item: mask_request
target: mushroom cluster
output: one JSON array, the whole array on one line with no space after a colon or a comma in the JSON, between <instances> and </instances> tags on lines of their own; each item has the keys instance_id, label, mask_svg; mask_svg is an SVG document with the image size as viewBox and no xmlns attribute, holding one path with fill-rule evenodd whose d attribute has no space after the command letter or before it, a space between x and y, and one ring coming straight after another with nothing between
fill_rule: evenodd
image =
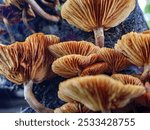
<instances>
[{"instance_id":1,"label":"mushroom cluster","mask_svg":"<svg viewBox=\"0 0 150 130\"><path fill-rule=\"evenodd\" d=\"M51 35L46 35L42 33L36 33L26 38L25 42L15 42L14 44L7 46L0 44L0 74L4 75L9 80L17 84L24 84L24 94L25 98L31 107L37 112L73 113L92 112L111 112L111 110L123 108L128 104L132 103L139 104L146 107L149 107L150 101L150 59L149 55L150 51L150 31L146 31L141 33L132 32L123 36L117 43L114 48L104 48L104 31L119 24L128 17L128 16L135 7L136 0L67 0L63 6L61 11L62 17L72 24L87 32L94 31L95 37L96 45L90 42L84 41L68 41L60 42L60 40L57 36ZM36 99L32 91L33 83L40 83L46 79L50 79L56 75L60 76L66 79L66 80L60 83L59 86L58 97L66 103L59 108L54 109L47 108ZM139 76L127 74L122 74L122 70L133 65L143 68L143 72ZM41 1L48 6L58 6L60 2L56 0L54 5L52 5L49 1L43 0ZM35 1L28 0L24 0L27 3L31 4L31 7L35 7ZM20 9L20 5L23 0L17 0L17 5Z\"/></svg>"}]
</instances>

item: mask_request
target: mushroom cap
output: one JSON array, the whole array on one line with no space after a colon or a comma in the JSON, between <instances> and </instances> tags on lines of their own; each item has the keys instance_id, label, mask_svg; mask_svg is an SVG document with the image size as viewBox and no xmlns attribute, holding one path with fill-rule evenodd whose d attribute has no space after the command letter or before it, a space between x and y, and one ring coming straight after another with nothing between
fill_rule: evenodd
<instances>
[{"instance_id":1,"label":"mushroom cap","mask_svg":"<svg viewBox=\"0 0 150 130\"><path fill-rule=\"evenodd\" d=\"M63 18L67 20L70 24L74 25L79 28L83 30L89 32L94 30L92 29L98 29L96 28L103 27L104 29L108 29L110 28L118 25L126 19L133 10L135 8L136 0L67 0L64 4L62 8L61 14Z\"/></svg>"},{"instance_id":2,"label":"mushroom cap","mask_svg":"<svg viewBox=\"0 0 150 130\"><path fill-rule=\"evenodd\" d=\"M103 75L100 75L96 76L91 76L79 77L71 79L68 80L61 83L60 82L59 88L58 95L61 100L68 102L72 102L76 101L81 103L91 110L96 111L106 111L112 109L123 107L130 101L130 99L137 97L145 93L145 88L141 86L135 85L124 85L119 81L117 81L113 79L110 77Z\"/></svg>"},{"instance_id":3,"label":"mushroom cap","mask_svg":"<svg viewBox=\"0 0 150 130\"><path fill-rule=\"evenodd\" d=\"M119 39L116 45L115 44L115 49L119 51L125 55L129 60L130 62L139 67L144 67L142 66L150 64L150 54L149 56L150 52L150 33L147 32L149 31L143 33L139 33L133 32L127 34L123 36L122 37L120 41Z\"/></svg>"},{"instance_id":4,"label":"mushroom cap","mask_svg":"<svg viewBox=\"0 0 150 130\"><path fill-rule=\"evenodd\" d=\"M100 49L97 47L92 43L84 41L67 41L69 42L64 42L57 44L54 45L49 47L50 52L56 57L59 58L66 55L75 54L79 54L85 56L87 56L94 53L98 53L96 52Z\"/></svg>"},{"instance_id":5,"label":"mushroom cap","mask_svg":"<svg viewBox=\"0 0 150 130\"><path fill-rule=\"evenodd\" d=\"M137 78L130 75L124 74L113 74L111 77L116 80L121 81L124 85L128 84L135 85L139 85L143 86L143 84L140 79Z\"/></svg>"},{"instance_id":6,"label":"mushroom cap","mask_svg":"<svg viewBox=\"0 0 150 130\"><path fill-rule=\"evenodd\" d=\"M88 108L81 104L76 102L69 102L71 103L67 103L60 107L61 108L56 108L54 111L54 113L89 113L90 111Z\"/></svg>"},{"instance_id":7,"label":"mushroom cap","mask_svg":"<svg viewBox=\"0 0 150 130\"><path fill-rule=\"evenodd\" d=\"M54 57L49 54L48 47L49 45L54 44L55 40L50 41L45 35L41 33L36 33L38 34L34 34L28 37L25 42L17 42L13 44L8 46L0 45L0 73L10 80L11 81L17 84L21 84L27 81L31 80L36 83L37 83L41 82L46 79L53 76L53 74L51 69L51 65L54 60ZM56 39L58 39L57 36Z\"/></svg>"},{"instance_id":8,"label":"mushroom cap","mask_svg":"<svg viewBox=\"0 0 150 130\"><path fill-rule=\"evenodd\" d=\"M107 63L108 63L109 67L109 69L113 72L118 72L131 65L131 64L128 59L128 58L123 55L123 54L118 51L114 50L116 49L106 48L101 48L98 53L100 55L101 55L102 60Z\"/></svg>"},{"instance_id":9,"label":"mushroom cap","mask_svg":"<svg viewBox=\"0 0 150 130\"><path fill-rule=\"evenodd\" d=\"M103 74L110 71L109 68L109 67L108 63L102 62L98 62L100 63L96 63L89 66L85 68L82 72L80 76L92 75Z\"/></svg>"},{"instance_id":10,"label":"mushroom cap","mask_svg":"<svg viewBox=\"0 0 150 130\"><path fill-rule=\"evenodd\" d=\"M65 78L69 78L77 76L81 74L83 68L87 67L89 65L93 64L93 61L94 63L96 59L93 55L87 56L83 56L74 54L72 55L67 55L60 58L59 58L53 62L52 67L52 71L60 76L61 76Z\"/></svg>"}]
</instances>

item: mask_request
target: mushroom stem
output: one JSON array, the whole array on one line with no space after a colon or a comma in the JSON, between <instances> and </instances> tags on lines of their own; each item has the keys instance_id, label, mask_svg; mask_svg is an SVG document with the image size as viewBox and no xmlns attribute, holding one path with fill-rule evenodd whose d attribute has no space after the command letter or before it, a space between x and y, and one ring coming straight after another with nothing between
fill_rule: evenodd
<instances>
[{"instance_id":1,"label":"mushroom stem","mask_svg":"<svg viewBox=\"0 0 150 130\"><path fill-rule=\"evenodd\" d=\"M31 33L35 33L35 31L29 26L26 15L26 11L27 10L23 9L22 14L22 20L24 24L27 28L29 30L30 30Z\"/></svg>"},{"instance_id":2,"label":"mushroom stem","mask_svg":"<svg viewBox=\"0 0 150 130\"><path fill-rule=\"evenodd\" d=\"M35 97L32 90L33 86L33 81L32 80L28 81L30 82L24 83L24 95L25 99L28 103L36 112L43 113L53 113L53 110L48 108L47 108L38 101Z\"/></svg>"},{"instance_id":3,"label":"mushroom stem","mask_svg":"<svg viewBox=\"0 0 150 130\"><path fill-rule=\"evenodd\" d=\"M102 28L94 29L95 43L96 45L102 48L103 46L104 48L104 29L101 27Z\"/></svg>"},{"instance_id":4,"label":"mushroom stem","mask_svg":"<svg viewBox=\"0 0 150 130\"><path fill-rule=\"evenodd\" d=\"M150 65L144 65L144 71L141 76L141 79L143 82L147 82L145 81L150 80Z\"/></svg>"},{"instance_id":5,"label":"mushroom stem","mask_svg":"<svg viewBox=\"0 0 150 130\"><path fill-rule=\"evenodd\" d=\"M58 16L51 15L47 13L37 4L35 0L24 0L30 5L31 5L32 8L37 14L46 19L54 22L58 22L60 19L60 17Z\"/></svg>"},{"instance_id":6,"label":"mushroom stem","mask_svg":"<svg viewBox=\"0 0 150 130\"><path fill-rule=\"evenodd\" d=\"M11 30L10 25L7 18L3 17L3 21L5 25L10 38L12 44L13 43L15 42L15 39L13 35Z\"/></svg>"}]
</instances>

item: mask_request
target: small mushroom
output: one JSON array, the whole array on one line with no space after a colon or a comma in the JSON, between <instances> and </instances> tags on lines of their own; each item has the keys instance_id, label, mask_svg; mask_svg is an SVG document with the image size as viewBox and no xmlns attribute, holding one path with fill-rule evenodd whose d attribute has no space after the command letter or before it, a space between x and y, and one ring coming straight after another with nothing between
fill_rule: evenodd
<instances>
[{"instance_id":1,"label":"small mushroom","mask_svg":"<svg viewBox=\"0 0 150 130\"><path fill-rule=\"evenodd\" d=\"M74 102L75 103L71 102L69 103L67 103L60 107L61 108L56 108L54 111L54 113L89 113L92 111L90 110L86 107L80 103Z\"/></svg>"},{"instance_id":2,"label":"small mushroom","mask_svg":"<svg viewBox=\"0 0 150 130\"><path fill-rule=\"evenodd\" d=\"M17 84L24 84L24 96L30 106L37 112L52 112L54 111L48 108L45 108L45 106L38 102L38 101L35 97L32 91L33 85L33 83L40 83L44 80L50 78L51 78L55 75L52 73L51 66L52 62L54 61L54 57L50 55L50 54L47 48L50 45L54 44L55 41L58 41L59 38L55 36L52 36L54 40L49 40L45 35L41 33L37 33L32 35L27 38L25 42L19 43L21 42L17 42L13 44L8 46L2 45L0 45L0 74L4 75L6 78L13 82Z\"/></svg>"},{"instance_id":3,"label":"small mushroom","mask_svg":"<svg viewBox=\"0 0 150 130\"><path fill-rule=\"evenodd\" d=\"M110 71L109 68L109 67L108 63L102 62L98 62L100 63L96 63L89 66L85 68L82 72L80 76L92 75L103 74Z\"/></svg>"},{"instance_id":4,"label":"small mushroom","mask_svg":"<svg viewBox=\"0 0 150 130\"><path fill-rule=\"evenodd\" d=\"M108 30L109 28L114 27L118 25L126 19L133 10L135 8L136 0L67 0L62 7L61 16L65 19L71 24L87 32L95 31L94 32L95 38L95 42L97 46L103 47L104 45L104 30Z\"/></svg>"},{"instance_id":5,"label":"small mushroom","mask_svg":"<svg viewBox=\"0 0 150 130\"><path fill-rule=\"evenodd\" d=\"M65 78L72 78L70 77L80 76L81 73L83 69L92 64L97 60L94 56L94 55L87 56L83 56L74 54L72 55L70 55L64 56L58 59L53 62L52 67L53 72Z\"/></svg>"},{"instance_id":6,"label":"small mushroom","mask_svg":"<svg viewBox=\"0 0 150 130\"><path fill-rule=\"evenodd\" d=\"M133 85L138 85L143 86L143 84L140 79L137 78L130 75L124 74L113 74L111 77L116 80L121 81L124 85L128 84Z\"/></svg>"},{"instance_id":7,"label":"small mushroom","mask_svg":"<svg viewBox=\"0 0 150 130\"><path fill-rule=\"evenodd\" d=\"M112 74L113 72L113 74L122 70L131 65L131 64L128 59L128 58L123 55L123 54L119 52L114 49L108 48L101 48L98 53L100 55L101 55L102 60L107 63L108 63L109 71L110 69Z\"/></svg>"},{"instance_id":8,"label":"small mushroom","mask_svg":"<svg viewBox=\"0 0 150 130\"><path fill-rule=\"evenodd\" d=\"M115 44L115 49L119 51L125 55L129 60L130 62L139 67L144 67L144 70L142 74L141 78L143 81L144 83L147 80L149 80L150 72L150 54L149 56L150 52L150 32L146 31L148 32L140 33L132 32L127 34L123 36L122 37L120 41L119 39L116 45Z\"/></svg>"},{"instance_id":9,"label":"small mushroom","mask_svg":"<svg viewBox=\"0 0 150 130\"><path fill-rule=\"evenodd\" d=\"M59 58L66 55L75 54L79 54L85 56L87 56L91 54L96 53L98 52L99 48L97 47L92 43L84 41L67 41L69 42L64 42L60 43L50 46L49 47L50 52L56 57Z\"/></svg>"},{"instance_id":10,"label":"small mushroom","mask_svg":"<svg viewBox=\"0 0 150 130\"><path fill-rule=\"evenodd\" d=\"M61 83L60 82L59 88L58 95L60 99L66 102L75 102L75 101L79 102L83 104L88 108L93 111L97 111L108 112L112 109L120 108L126 106L128 102L129 103L131 99L141 96L144 92L145 94L145 89L143 86L135 85L124 85L119 81L117 81L113 79L110 77L103 75L100 75L96 76L91 76L79 77L71 79L68 80Z\"/></svg>"}]
</instances>

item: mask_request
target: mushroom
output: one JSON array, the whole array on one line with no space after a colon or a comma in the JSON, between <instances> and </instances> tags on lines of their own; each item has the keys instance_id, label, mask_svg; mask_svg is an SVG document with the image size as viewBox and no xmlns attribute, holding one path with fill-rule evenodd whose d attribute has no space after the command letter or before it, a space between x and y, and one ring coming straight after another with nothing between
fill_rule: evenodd
<instances>
[{"instance_id":1,"label":"mushroom","mask_svg":"<svg viewBox=\"0 0 150 130\"><path fill-rule=\"evenodd\" d=\"M35 0L2 0L5 2L3 3L10 4L11 4L17 7L21 10L22 10L22 7L26 7L26 4L29 4L34 11L39 15L44 18L51 21L57 22L61 19L57 16L51 15L47 13L39 6Z\"/></svg>"},{"instance_id":2,"label":"mushroom","mask_svg":"<svg viewBox=\"0 0 150 130\"><path fill-rule=\"evenodd\" d=\"M111 77L116 80L121 81L124 85L128 84L133 85L138 85L143 86L143 84L140 79L137 78L130 75L124 74L113 74Z\"/></svg>"},{"instance_id":3,"label":"mushroom","mask_svg":"<svg viewBox=\"0 0 150 130\"><path fill-rule=\"evenodd\" d=\"M70 41L66 42L61 42L61 43L50 46L49 47L50 52L56 57L59 58L66 55L75 54L79 54L85 56L87 56L91 54L96 53L98 52L99 48L97 47L92 43L84 41Z\"/></svg>"},{"instance_id":4,"label":"mushroom","mask_svg":"<svg viewBox=\"0 0 150 130\"><path fill-rule=\"evenodd\" d=\"M121 53L115 50L116 49L106 48L101 48L98 53L101 57L100 57L104 62L108 63L109 71L110 69L112 74L113 72L113 74L120 71L129 66L132 65L129 61L127 57L126 57Z\"/></svg>"},{"instance_id":5,"label":"mushroom","mask_svg":"<svg viewBox=\"0 0 150 130\"><path fill-rule=\"evenodd\" d=\"M63 18L67 20L70 24L74 25L79 28L87 32L95 31L94 32L95 38L95 42L97 46L103 47L104 45L104 30L108 30L109 28L114 27L118 25L126 19L133 10L135 8L136 0L67 0L62 7L61 14Z\"/></svg>"},{"instance_id":6,"label":"mushroom","mask_svg":"<svg viewBox=\"0 0 150 130\"><path fill-rule=\"evenodd\" d=\"M69 102L71 103L67 103L60 107L61 108L56 108L54 111L54 113L88 113L92 111L88 109L88 108L81 104L76 102L72 103L74 102Z\"/></svg>"},{"instance_id":7,"label":"mushroom","mask_svg":"<svg viewBox=\"0 0 150 130\"><path fill-rule=\"evenodd\" d=\"M102 62L98 62L100 63L96 63L89 66L85 68L82 72L80 76L92 75L103 74L106 72L107 72L111 71L109 70L109 66L108 63Z\"/></svg>"},{"instance_id":8,"label":"mushroom","mask_svg":"<svg viewBox=\"0 0 150 130\"><path fill-rule=\"evenodd\" d=\"M13 44L8 46L2 45L0 45L0 74L4 75L5 77L14 83L19 84L24 84L24 94L25 98L30 106L37 112L52 112L54 111L48 108L45 108L45 106L38 102L38 101L35 97L32 91L33 85L33 83L40 83L44 80L50 78L52 78L54 75L51 70L51 65L54 60L54 57L50 55L50 54L47 48L50 45L55 44L56 41L59 41L59 38L55 36L51 36L51 42L45 35L41 33L37 33L32 35L27 38L25 42L19 43L21 42L17 42Z\"/></svg>"},{"instance_id":9,"label":"mushroom","mask_svg":"<svg viewBox=\"0 0 150 130\"><path fill-rule=\"evenodd\" d=\"M144 67L144 70L141 76L141 79L145 82L147 80L149 80L150 72L150 54L149 56L150 52L150 32L146 31L148 32L140 33L132 32L127 34L123 36L122 37L120 41L119 39L116 45L115 44L115 49L119 51L125 55L129 60L130 62L139 67Z\"/></svg>"},{"instance_id":10,"label":"mushroom","mask_svg":"<svg viewBox=\"0 0 150 130\"><path fill-rule=\"evenodd\" d=\"M110 77L103 75L100 75L96 76L91 76L79 77L71 79L68 80L61 83L60 82L59 88L58 95L60 99L66 102L74 102L76 101L81 103L91 110L93 111L97 111L108 112L112 109L120 108L123 107L129 103L131 99L135 98L145 93L145 88L141 86L137 85L124 85L119 81L117 81L113 79Z\"/></svg>"},{"instance_id":11,"label":"mushroom","mask_svg":"<svg viewBox=\"0 0 150 130\"><path fill-rule=\"evenodd\" d=\"M73 54L74 55L70 55L64 56L54 61L52 65L52 71L60 76L64 77L65 78L69 78L77 76L80 76L81 73L84 68L92 64L97 60L94 56L95 55L85 56L84 56Z\"/></svg>"}]
</instances>

